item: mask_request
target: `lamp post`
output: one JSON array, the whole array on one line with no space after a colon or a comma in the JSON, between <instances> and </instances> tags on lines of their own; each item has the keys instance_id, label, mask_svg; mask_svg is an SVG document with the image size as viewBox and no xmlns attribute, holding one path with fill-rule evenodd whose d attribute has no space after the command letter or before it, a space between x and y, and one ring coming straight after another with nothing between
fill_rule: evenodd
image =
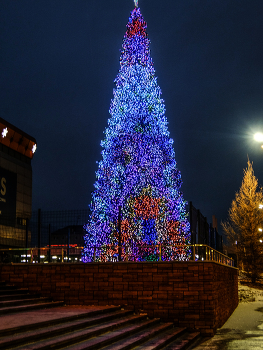
<instances>
[{"instance_id":1,"label":"lamp post","mask_svg":"<svg viewBox=\"0 0 263 350\"><path fill-rule=\"evenodd\" d=\"M263 204L259 204L259 209L263 209ZM258 228L258 231L262 233L263 231L263 229L262 228ZM263 243L262 236L259 240L260 243ZM263 148L262 145L261 147Z\"/></svg>"}]
</instances>

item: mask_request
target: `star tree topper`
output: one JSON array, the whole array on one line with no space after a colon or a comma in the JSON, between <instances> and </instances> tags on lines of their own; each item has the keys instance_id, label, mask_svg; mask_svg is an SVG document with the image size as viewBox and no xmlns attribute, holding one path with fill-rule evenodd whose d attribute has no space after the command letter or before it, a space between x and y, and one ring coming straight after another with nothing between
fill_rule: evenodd
<instances>
[{"instance_id":1,"label":"star tree topper","mask_svg":"<svg viewBox=\"0 0 263 350\"><path fill-rule=\"evenodd\" d=\"M134 0L135 6L137 9L138 7L138 0Z\"/></svg>"}]
</instances>

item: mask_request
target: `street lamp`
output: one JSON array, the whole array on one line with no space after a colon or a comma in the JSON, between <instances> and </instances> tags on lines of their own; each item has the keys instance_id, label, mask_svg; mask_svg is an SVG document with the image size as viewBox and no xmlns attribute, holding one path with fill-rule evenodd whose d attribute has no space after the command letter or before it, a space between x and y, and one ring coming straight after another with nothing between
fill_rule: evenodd
<instances>
[{"instance_id":1,"label":"street lamp","mask_svg":"<svg viewBox=\"0 0 263 350\"><path fill-rule=\"evenodd\" d=\"M254 134L254 137L255 141L259 142L263 142L263 133L257 132L259 133Z\"/></svg>"},{"instance_id":2,"label":"street lamp","mask_svg":"<svg viewBox=\"0 0 263 350\"><path fill-rule=\"evenodd\" d=\"M261 143L263 142L263 133L259 132L255 134L254 135L254 140ZM261 148L263 148L263 144L262 143Z\"/></svg>"}]
</instances>

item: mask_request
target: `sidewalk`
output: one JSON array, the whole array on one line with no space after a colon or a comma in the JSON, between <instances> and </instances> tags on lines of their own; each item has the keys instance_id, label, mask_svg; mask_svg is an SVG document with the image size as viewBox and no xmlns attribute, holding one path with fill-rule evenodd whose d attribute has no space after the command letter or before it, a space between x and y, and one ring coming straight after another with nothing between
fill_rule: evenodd
<instances>
[{"instance_id":1,"label":"sidewalk","mask_svg":"<svg viewBox=\"0 0 263 350\"><path fill-rule=\"evenodd\" d=\"M242 300L234 312L223 326L219 329L217 331L214 337L205 341L200 345L194 348L196 350L237 350L248 350L252 349L254 350L263 349L263 291L245 286L239 286L239 294Z\"/></svg>"}]
</instances>

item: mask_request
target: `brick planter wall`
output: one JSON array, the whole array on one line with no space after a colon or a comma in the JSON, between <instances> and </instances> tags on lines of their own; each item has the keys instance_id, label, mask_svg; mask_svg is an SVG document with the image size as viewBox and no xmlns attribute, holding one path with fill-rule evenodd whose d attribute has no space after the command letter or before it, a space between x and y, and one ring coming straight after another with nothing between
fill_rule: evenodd
<instances>
[{"instance_id":1,"label":"brick planter wall","mask_svg":"<svg viewBox=\"0 0 263 350\"><path fill-rule=\"evenodd\" d=\"M159 317L165 321L172 321L178 326L185 326L198 329L205 335L212 336L217 328L222 326L238 305L238 270L230 267L213 262L147 262L143 263L121 262L120 263L58 264L0 264L0 280L28 289L32 292L38 292L43 296L52 297L55 301L64 300L66 304L77 305L125 305L135 311L142 310L148 313L149 317Z\"/></svg>"}]
</instances>

